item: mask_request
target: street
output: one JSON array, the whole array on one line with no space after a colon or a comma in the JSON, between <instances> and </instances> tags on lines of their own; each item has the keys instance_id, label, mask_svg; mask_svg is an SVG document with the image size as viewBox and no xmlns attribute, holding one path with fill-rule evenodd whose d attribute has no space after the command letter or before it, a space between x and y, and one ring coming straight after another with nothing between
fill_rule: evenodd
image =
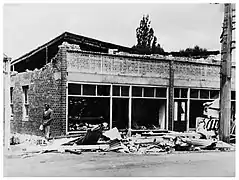
<instances>
[{"instance_id":1,"label":"street","mask_svg":"<svg viewBox=\"0 0 239 180\"><path fill-rule=\"evenodd\" d=\"M235 177L235 152L203 152L168 154L163 153L161 154L142 155L136 154L128 154L109 152L83 152L82 154L78 155L67 153L62 154L60 153L48 153L35 155L23 158L19 157L5 157L4 162L4 176L33 176L37 177L41 176L50 177L80 177L85 176L97 177L101 176L116 177L129 177L144 176L179 177Z\"/></svg>"}]
</instances>

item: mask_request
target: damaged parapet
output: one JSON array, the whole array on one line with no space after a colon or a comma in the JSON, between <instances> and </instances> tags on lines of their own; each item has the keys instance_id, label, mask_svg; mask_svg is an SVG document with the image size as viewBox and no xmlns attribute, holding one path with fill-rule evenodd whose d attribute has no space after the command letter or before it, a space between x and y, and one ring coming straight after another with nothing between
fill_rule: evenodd
<instances>
[{"instance_id":1,"label":"damaged parapet","mask_svg":"<svg viewBox=\"0 0 239 180\"><path fill-rule=\"evenodd\" d=\"M108 49L108 54L116 54L118 51L118 49Z\"/></svg>"},{"instance_id":2,"label":"damaged parapet","mask_svg":"<svg viewBox=\"0 0 239 180\"><path fill-rule=\"evenodd\" d=\"M221 58L221 54L215 55L210 55L206 58L202 58L186 57L180 57L169 55L153 54L147 55L137 54L133 54L126 52L119 51L119 49L108 49L108 53L96 52L93 53L100 54L108 54L121 56L136 57L151 59L163 59L170 60L183 61L192 62L205 63L209 63L209 64L213 63L220 64ZM69 44L68 42L64 42L58 47L60 48L64 47L69 50L76 51L80 51L84 52L84 50L81 50L80 46L76 44Z\"/></svg>"},{"instance_id":3,"label":"damaged parapet","mask_svg":"<svg viewBox=\"0 0 239 180\"><path fill-rule=\"evenodd\" d=\"M70 44L67 42L63 42L62 45L59 46L59 48L64 47L68 49L68 50L81 51L81 49L79 45L75 44Z\"/></svg>"}]
</instances>

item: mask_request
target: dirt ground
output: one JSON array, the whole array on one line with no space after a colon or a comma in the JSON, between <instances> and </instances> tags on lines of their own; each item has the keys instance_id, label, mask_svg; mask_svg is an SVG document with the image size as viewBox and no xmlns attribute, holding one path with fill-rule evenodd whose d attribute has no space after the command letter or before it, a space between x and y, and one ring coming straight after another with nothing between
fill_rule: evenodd
<instances>
[{"instance_id":1,"label":"dirt ground","mask_svg":"<svg viewBox=\"0 0 239 180\"><path fill-rule=\"evenodd\" d=\"M235 152L207 152L172 154L146 155L126 154L111 152L83 152L82 154L78 155L66 153L63 154L59 153L50 153L40 154L29 157L21 158L23 157L4 157L4 176L30 176L39 177L37 176L50 177L55 176L60 177L85 176L98 177L102 176L113 177L133 177L137 176L144 177L158 176L165 177L235 177Z\"/></svg>"}]
</instances>

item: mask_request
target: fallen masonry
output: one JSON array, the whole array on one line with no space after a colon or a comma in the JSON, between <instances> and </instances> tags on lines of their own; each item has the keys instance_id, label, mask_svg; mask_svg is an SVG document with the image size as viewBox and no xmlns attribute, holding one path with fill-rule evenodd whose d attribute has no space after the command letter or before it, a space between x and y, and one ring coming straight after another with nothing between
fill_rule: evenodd
<instances>
[{"instance_id":1,"label":"fallen masonry","mask_svg":"<svg viewBox=\"0 0 239 180\"><path fill-rule=\"evenodd\" d=\"M115 128L109 130L105 130L102 124L88 130L84 135L80 135L76 137L71 137L51 140L47 141L40 137L25 135L25 139L19 135L15 135L16 140L17 144L11 146L13 149L18 147L20 155L24 158L29 157L29 154L39 154L51 152L62 153L71 153L79 155L86 151L99 152L107 152L112 151L122 153L147 154L156 154L164 152L167 153L171 153L177 151L192 151L211 150L230 151L235 150L235 146L218 140L215 133L205 131L201 132L184 132L186 133L171 131L160 133L148 132L139 134L138 132L130 137L120 132Z\"/></svg>"}]
</instances>

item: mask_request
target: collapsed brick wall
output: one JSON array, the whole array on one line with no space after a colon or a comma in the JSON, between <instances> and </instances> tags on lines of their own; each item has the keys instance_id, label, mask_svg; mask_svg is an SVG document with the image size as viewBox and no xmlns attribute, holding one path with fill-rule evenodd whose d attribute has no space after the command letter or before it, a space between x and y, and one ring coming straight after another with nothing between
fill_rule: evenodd
<instances>
[{"instance_id":1,"label":"collapsed brick wall","mask_svg":"<svg viewBox=\"0 0 239 180\"><path fill-rule=\"evenodd\" d=\"M66 111L65 113L66 105L66 66L62 60L62 58L64 55L64 51L60 50L52 61L39 70L29 71L22 73L17 74L11 78L13 90L13 118L11 121L11 132L14 133L15 132L23 134L39 135L43 135L42 131L39 130L39 127L42 121L42 116L44 108L44 104L49 103L54 112L54 119L52 123L51 130L52 136L59 136L65 134L66 118ZM23 115L24 99L22 87L26 85L30 86L29 87L28 92L29 112L29 116L28 120L23 120Z\"/></svg>"}]
</instances>

